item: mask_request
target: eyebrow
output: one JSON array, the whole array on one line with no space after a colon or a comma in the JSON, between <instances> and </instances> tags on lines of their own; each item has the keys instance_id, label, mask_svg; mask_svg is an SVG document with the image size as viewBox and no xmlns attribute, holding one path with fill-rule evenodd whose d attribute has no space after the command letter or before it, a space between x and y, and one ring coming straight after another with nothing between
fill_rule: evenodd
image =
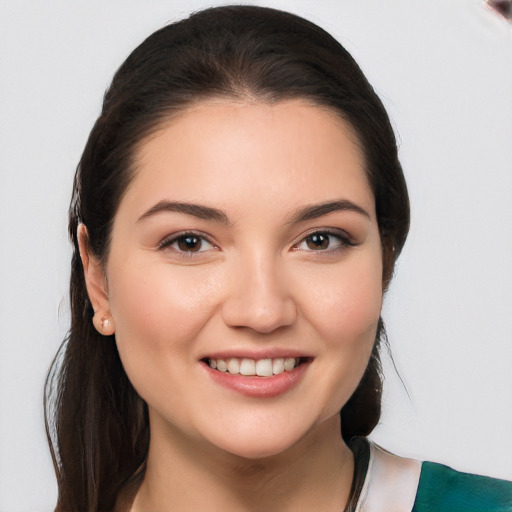
<instances>
[{"instance_id":1,"label":"eyebrow","mask_svg":"<svg viewBox=\"0 0 512 512\"><path fill-rule=\"evenodd\" d=\"M348 211L358 213L370 219L370 214L364 209L351 201L342 199L342 200L331 201L319 204L312 205L302 208L295 213L290 220L290 224L293 224L318 218L331 213L339 211Z\"/></svg>"},{"instance_id":2,"label":"eyebrow","mask_svg":"<svg viewBox=\"0 0 512 512\"><path fill-rule=\"evenodd\" d=\"M227 215L224 211L214 208L202 205L165 200L158 203L144 213L136 222L140 222L154 215L164 212L173 212L187 214L203 220L213 220L226 225L232 225ZM336 200L308 206L300 209L291 217L289 224L294 224L318 218L331 213L339 211L349 211L358 213L370 219L369 213L361 207L354 203L348 200Z\"/></svg>"},{"instance_id":3,"label":"eyebrow","mask_svg":"<svg viewBox=\"0 0 512 512\"><path fill-rule=\"evenodd\" d=\"M142 221L154 215L164 212L173 212L187 214L203 220L213 220L227 225L231 224L225 212L218 209L201 205L164 200L159 202L143 214L137 221L138 222Z\"/></svg>"}]
</instances>

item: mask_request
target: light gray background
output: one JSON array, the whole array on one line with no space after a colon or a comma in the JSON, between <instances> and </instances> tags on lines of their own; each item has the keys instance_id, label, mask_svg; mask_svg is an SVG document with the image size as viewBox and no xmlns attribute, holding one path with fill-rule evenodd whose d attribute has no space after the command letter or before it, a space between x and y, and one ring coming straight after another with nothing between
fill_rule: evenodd
<instances>
[{"instance_id":1,"label":"light gray background","mask_svg":"<svg viewBox=\"0 0 512 512\"><path fill-rule=\"evenodd\" d=\"M335 35L353 53L387 106L401 144L401 158L410 189L412 208L412 230L384 309L394 359L409 393L410 399L388 360L383 419L373 438L396 453L448 463L456 468L512 479L512 182L512 27L489 11L480 0L271 0L258 3L294 11L316 22ZM66 231L66 217L73 173L90 128L99 112L102 94L117 66L142 39L167 22L181 17L191 10L214 4L208 1L132 0L0 0L0 511L7 512L51 511L57 493L45 438L41 403L44 375L68 325L67 285L70 254Z\"/></svg>"}]
</instances>

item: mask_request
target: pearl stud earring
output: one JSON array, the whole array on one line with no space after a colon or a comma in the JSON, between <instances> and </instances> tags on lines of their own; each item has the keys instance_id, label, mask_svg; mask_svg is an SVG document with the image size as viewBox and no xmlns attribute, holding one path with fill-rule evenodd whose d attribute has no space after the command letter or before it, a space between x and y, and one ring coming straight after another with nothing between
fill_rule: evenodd
<instances>
[{"instance_id":1,"label":"pearl stud earring","mask_svg":"<svg viewBox=\"0 0 512 512\"><path fill-rule=\"evenodd\" d=\"M100 318L96 314L93 318L93 323L97 331L104 336L109 336L115 333L115 329L113 319L110 315L106 315Z\"/></svg>"}]
</instances>

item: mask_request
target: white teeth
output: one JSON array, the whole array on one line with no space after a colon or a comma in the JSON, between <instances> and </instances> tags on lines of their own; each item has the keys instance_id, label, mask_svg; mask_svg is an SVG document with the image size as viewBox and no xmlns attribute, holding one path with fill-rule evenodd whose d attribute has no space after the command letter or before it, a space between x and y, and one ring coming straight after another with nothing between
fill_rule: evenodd
<instances>
[{"instance_id":1,"label":"white teeth","mask_svg":"<svg viewBox=\"0 0 512 512\"><path fill-rule=\"evenodd\" d=\"M278 374L282 373L284 370L284 358L278 358L273 360L273 374L277 375Z\"/></svg>"},{"instance_id":2,"label":"white teeth","mask_svg":"<svg viewBox=\"0 0 512 512\"><path fill-rule=\"evenodd\" d=\"M256 375L256 365L254 360L252 359L247 359L245 358L241 360L240 367L240 374L243 375L248 376L252 376Z\"/></svg>"},{"instance_id":3,"label":"white teeth","mask_svg":"<svg viewBox=\"0 0 512 512\"><path fill-rule=\"evenodd\" d=\"M292 371L295 366L296 361L295 358L286 358L284 362L284 370L287 371Z\"/></svg>"},{"instance_id":4,"label":"white teeth","mask_svg":"<svg viewBox=\"0 0 512 512\"><path fill-rule=\"evenodd\" d=\"M261 359L256 362L256 375L264 377L268 377L273 375L273 369L272 360L270 359Z\"/></svg>"},{"instance_id":5,"label":"white teeth","mask_svg":"<svg viewBox=\"0 0 512 512\"><path fill-rule=\"evenodd\" d=\"M232 358L227 361L227 369L229 373L234 374L239 374L240 372L240 363L238 359L236 358Z\"/></svg>"},{"instance_id":6,"label":"white teeth","mask_svg":"<svg viewBox=\"0 0 512 512\"><path fill-rule=\"evenodd\" d=\"M225 361L221 359L217 359L216 364L217 362L217 368L219 371L226 372L227 370L227 365Z\"/></svg>"},{"instance_id":7,"label":"white teeth","mask_svg":"<svg viewBox=\"0 0 512 512\"><path fill-rule=\"evenodd\" d=\"M268 358L256 360L247 358L230 358L226 360L220 359L209 359L209 366L213 369L223 372L228 372L231 374L240 374L246 376L254 376L269 377L273 375L278 375L286 371L292 371L299 363L299 358L276 358L274 359Z\"/></svg>"}]
</instances>

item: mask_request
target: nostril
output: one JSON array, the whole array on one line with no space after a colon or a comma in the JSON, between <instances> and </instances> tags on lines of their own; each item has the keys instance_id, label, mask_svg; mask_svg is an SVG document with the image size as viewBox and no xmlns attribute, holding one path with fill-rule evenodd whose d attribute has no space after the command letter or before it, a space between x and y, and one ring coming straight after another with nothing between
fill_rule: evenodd
<instances>
[{"instance_id":1,"label":"nostril","mask_svg":"<svg viewBox=\"0 0 512 512\"><path fill-rule=\"evenodd\" d=\"M295 322L297 315L296 307L294 303L291 299L277 300L269 301L260 305L250 304L251 300L238 300L232 298L224 305L223 312L224 321L231 327L242 328L248 328L257 332L264 333L269 333L283 327L291 325Z\"/></svg>"}]
</instances>

